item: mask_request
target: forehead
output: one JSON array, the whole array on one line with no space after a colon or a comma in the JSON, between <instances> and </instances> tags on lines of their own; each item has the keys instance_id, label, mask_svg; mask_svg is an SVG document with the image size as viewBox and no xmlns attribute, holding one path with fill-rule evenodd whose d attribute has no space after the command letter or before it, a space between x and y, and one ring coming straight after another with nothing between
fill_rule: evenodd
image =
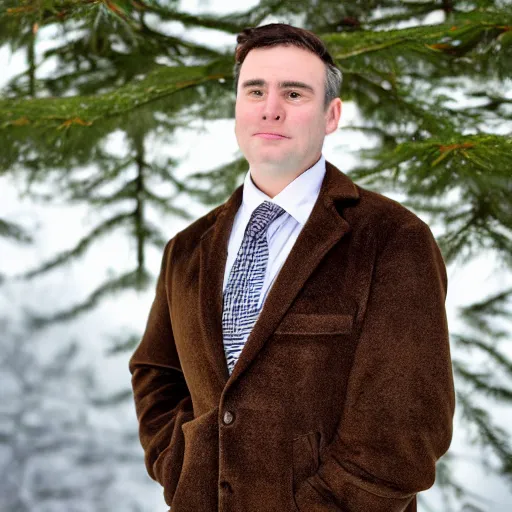
<instances>
[{"instance_id":1,"label":"forehead","mask_svg":"<svg viewBox=\"0 0 512 512\"><path fill-rule=\"evenodd\" d=\"M307 50L293 46L282 46L258 48L251 50L247 55L240 69L240 81L255 79L262 79L270 84L281 81L303 81L312 85L320 86L324 82L326 70L324 62L315 54Z\"/></svg>"}]
</instances>

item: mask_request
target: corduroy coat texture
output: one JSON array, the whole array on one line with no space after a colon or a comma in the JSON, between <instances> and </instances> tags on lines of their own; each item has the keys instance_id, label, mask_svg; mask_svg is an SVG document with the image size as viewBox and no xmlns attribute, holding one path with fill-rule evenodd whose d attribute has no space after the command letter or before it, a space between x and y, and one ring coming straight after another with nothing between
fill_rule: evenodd
<instances>
[{"instance_id":1,"label":"corduroy coat texture","mask_svg":"<svg viewBox=\"0 0 512 512\"><path fill-rule=\"evenodd\" d=\"M415 512L417 493L432 486L435 479L435 463L450 447L455 400L445 305L447 282L445 265L429 227L410 211L391 199L358 186L329 162L317 202L274 283L231 376L227 373L222 334L223 281L230 230L242 199L243 185L237 188L228 200L175 235L166 246L153 304L142 341L129 361L142 446L149 475L163 486L165 500L173 512Z\"/></svg>"}]
</instances>

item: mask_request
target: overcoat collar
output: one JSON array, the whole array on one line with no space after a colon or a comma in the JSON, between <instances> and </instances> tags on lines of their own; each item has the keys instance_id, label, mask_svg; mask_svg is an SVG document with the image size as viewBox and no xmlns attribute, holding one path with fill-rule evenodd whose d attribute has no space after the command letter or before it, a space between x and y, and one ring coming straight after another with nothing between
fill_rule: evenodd
<instances>
[{"instance_id":1,"label":"overcoat collar","mask_svg":"<svg viewBox=\"0 0 512 512\"><path fill-rule=\"evenodd\" d=\"M336 209L335 202L358 199L359 195L357 188L350 178L326 161L326 171L317 200L308 219L267 295L260 314L229 377L223 342L222 328L223 284L229 238L236 213L241 204L243 195L243 185L239 186L225 203L219 208L215 221L202 235L200 243L199 299L200 307L200 316L207 346L205 351L210 360L211 367L215 369L221 389L225 389L242 374L272 334L306 281L325 255L350 229L349 224Z\"/></svg>"}]
</instances>

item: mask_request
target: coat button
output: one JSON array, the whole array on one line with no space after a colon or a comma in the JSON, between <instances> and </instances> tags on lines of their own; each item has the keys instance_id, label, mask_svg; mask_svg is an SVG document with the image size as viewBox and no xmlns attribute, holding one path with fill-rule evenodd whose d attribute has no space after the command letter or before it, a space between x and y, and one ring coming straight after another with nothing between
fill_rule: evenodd
<instances>
[{"instance_id":1,"label":"coat button","mask_svg":"<svg viewBox=\"0 0 512 512\"><path fill-rule=\"evenodd\" d=\"M223 418L224 424L228 425L232 423L234 419L234 417L232 413L228 411L227 410L224 414Z\"/></svg>"}]
</instances>

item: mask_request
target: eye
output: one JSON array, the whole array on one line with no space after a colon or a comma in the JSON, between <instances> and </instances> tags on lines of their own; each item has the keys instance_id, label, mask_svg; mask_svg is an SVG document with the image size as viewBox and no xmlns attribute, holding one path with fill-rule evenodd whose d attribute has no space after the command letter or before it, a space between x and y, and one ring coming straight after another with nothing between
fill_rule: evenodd
<instances>
[{"instance_id":1,"label":"eye","mask_svg":"<svg viewBox=\"0 0 512 512\"><path fill-rule=\"evenodd\" d=\"M290 93L289 91L289 97L291 97L291 99L297 99L301 97L301 94L295 91L291 91Z\"/></svg>"},{"instance_id":2,"label":"eye","mask_svg":"<svg viewBox=\"0 0 512 512\"><path fill-rule=\"evenodd\" d=\"M250 90L248 95L259 96L263 94L261 90Z\"/></svg>"}]
</instances>

